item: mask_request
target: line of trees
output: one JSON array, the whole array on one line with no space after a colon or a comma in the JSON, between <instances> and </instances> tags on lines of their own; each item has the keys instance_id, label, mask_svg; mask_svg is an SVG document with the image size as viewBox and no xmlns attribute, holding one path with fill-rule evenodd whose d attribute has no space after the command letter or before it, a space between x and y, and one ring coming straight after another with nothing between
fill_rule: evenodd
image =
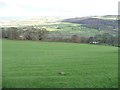
<instances>
[{"instance_id":1,"label":"line of trees","mask_svg":"<svg viewBox=\"0 0 120 90\"><path fill-rule=\"evenodd\" d=\"M96 42L96 44L112 45L112 46L120 46L119 42L118 35L114 36L108 33L104 33L104 34L97 34L97 35L95 35L94 37L90 37L89 40L90 43ZM95 43L94 43L95 44Z\"/></svg>"},{"instance_id":2,"label":"line of trees","mask_svg":"<svg viewBox=\"0 0 120 90\"><path fill-rule=\"evenodd\" d=\"M48 31L44 28L27 27L22 28L12 27L8 27L10 28L1 28L2 30L2 38L11 39L15 40L13 39L29 40L37 40L52 41L58 41L67 42L82 43L100 44L109 45L116 46L120 46L120 39L118 39L120 34L119 34L115 36L112 35L108 33L100 34L98 34L92 37L89 37L77 35L72 35L68 37L67 37L60 32L50 32Z\"/></svg>"},{"instance_id":3,"label":"line of trees","mask_svg":"<svg viewBox=\"0 0 120 90\"><path fill-rule=\"evenodd\" d=\"M103 33L105 34L98 34L92 37L87 37L83 36L81 37L77 35L73 35L71 39L73 41L71 42L80 43L86 43L95 44L102 45L100 44L106 45L119 46L120 46L120 42L119 44L120 40L119 38L118 40L118 35L114 36L108 33Z\"/></svg>"},{"instance_id":4,"label":"line of trees","mask_svg":"<svg viewBox=\"0 0 120 90\"><path fill-rule=\"evenodd\" d=\"M48 31L44 28L38 28L40 29L36 28L38 29L32 27L20 28L14 27L11 27L7 28L1 28L2 30L2 38L12 39L16 39L29 40L42 40L47 32Z\"/></svg>"}]
</instances>

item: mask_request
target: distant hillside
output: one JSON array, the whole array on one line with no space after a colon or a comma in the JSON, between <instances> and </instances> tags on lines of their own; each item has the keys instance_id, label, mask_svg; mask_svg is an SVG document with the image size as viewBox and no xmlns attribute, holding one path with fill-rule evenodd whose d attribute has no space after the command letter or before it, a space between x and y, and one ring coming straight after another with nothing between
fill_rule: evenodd
<instances>
[{"instance_id":1,"label":"distant hillside","mask_svg":"<svg viewBox=\"0 0 120 90\"><path fill-rule=\"evenodd\" d=\"M68 36L68 37L72 35L90 36L93 36L100 33L109 33L113 35L117 35L118 31L117 19L117 15L107 15L105 16L94 16L84 17L70 18L65 19L67 18L65 17L40 17L24 18L15 19L11 18L10 19L2 18L0 20L0 27L16 27L14 26L18 27L22 27L33 26L39 28L45 28L49 31L54 32L52 33L60 32L64 36Z\"/></svg>"},{"instance_id":2,"label":"distant hillside","mask_svg":"<svg viewBox=\"0 0 120 90\"><path fill-rule=\"evenodd\" d=\"M82 26L95 29L100 30L109 31L107 30L114 32L116 32L118 27L117 22L118 24L117 16L113 16L108 15L99 17L98 16L92 17L87 17L75 18L71 18L63 20L63 22L67 22L81 24ZM115 19L112 19L113 18Z\"/></svg>"},{"instance_id":3,"label":"distant hillside","mask_svg":"<svg viewBox=\"0 0 120 90\"><path fill-rule=\"evenodd\" d=\"M118 18L118 15L106 15L104 16L101 17L112 18Z\"/></svg>"},{"instance_id":4,"label":"distant hillside","mask_svg":"<svg viewBox=\"0 0 120 90\"><path fill-rule=\"evenodd\" d=\"M0 26L6 26L4 27L11 26L25 26L38 25L43 25L47 24L56 23L56 22L61 20L61 18L57 17L34 17L30 18L16 18L18 19L14 18L16 19L10 18L0 18Z\"/></svg>"}]
</instances>

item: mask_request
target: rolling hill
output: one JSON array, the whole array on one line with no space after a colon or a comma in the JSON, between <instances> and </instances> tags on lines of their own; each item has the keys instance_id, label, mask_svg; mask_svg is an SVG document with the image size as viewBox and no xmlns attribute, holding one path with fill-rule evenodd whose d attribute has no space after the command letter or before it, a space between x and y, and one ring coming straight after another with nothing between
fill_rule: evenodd
<instances>
[{"instance_id":1,"label":"rolling hill","mask_svg":"<svg viewBox=\"0 0 120 90\"><path fill-rule=\"evenodd\" d=\"M83 17L71 18L55 17L37 17L17 19L0 19L0 27L25 27L27 28L28 26L32 26L36 28L44 27L45 28L49 31L50 31L52 36L58 37L60 34L60 37L71 37L72 35L89 36L93 36L97 34L109 33L113 35L117 35L118 31L118 27L117 22L118 22L117 17L117 15L108 15L104 16L95 16Z\"/></svg>"},{"instance_id":2,"label":"rolling hill","mask_svg":"<svg viewBox=\"0 0 120 90\"><path fill-rule=\"evenodd\" d=\"M80 24L85 27L90 28L96 29L100 31L103 30L101 31L105 31L113 33L117 32L118 26L117 22L118 23L117 17L113 15L109 16L111 15L105 15L107 16L96 17L98 16L93 17L89 17L75 18L64 19L63 22L67 22Z\"/></svg>"}]
</instances>

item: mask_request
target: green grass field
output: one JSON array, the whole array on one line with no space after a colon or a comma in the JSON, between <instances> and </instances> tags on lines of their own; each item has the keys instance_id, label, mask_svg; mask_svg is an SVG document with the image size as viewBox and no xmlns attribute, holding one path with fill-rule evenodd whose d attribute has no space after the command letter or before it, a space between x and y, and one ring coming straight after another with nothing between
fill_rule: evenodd
<instances>
[{"instance_id":1,"label":"green grass field","mask_svg":"<svg viewBox=\"0 0 120 90\"><path fill-rule=\"evenodd\" d=\"M83 44L71 43L51 42L43 42L25 41L21 41L3 40L3 88L113 88L117 87L118 81L118 47L106 46L93 45ZM63 75L58 73L62 72L66 73Z\"/></svg>"}]
</instances>

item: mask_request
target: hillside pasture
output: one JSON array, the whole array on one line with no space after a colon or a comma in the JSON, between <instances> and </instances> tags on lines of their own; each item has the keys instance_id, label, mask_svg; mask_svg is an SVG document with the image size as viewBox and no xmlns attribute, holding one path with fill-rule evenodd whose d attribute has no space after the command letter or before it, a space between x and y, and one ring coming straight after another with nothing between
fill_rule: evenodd
<instances>
[{"instance_id":1,"label":"hillside pasture","mask_svg":"<svg viewBox=\"0 0 120 90\"><path fill-rule=\"evenodd\" d=\"M10 40L3 40L3 64L2 62L3 68L3 88L116 88L118 84L118 47L106 46L93 45L85 44L71 43L51 42L24 41Z\"/></svg>"}]
</instances>

